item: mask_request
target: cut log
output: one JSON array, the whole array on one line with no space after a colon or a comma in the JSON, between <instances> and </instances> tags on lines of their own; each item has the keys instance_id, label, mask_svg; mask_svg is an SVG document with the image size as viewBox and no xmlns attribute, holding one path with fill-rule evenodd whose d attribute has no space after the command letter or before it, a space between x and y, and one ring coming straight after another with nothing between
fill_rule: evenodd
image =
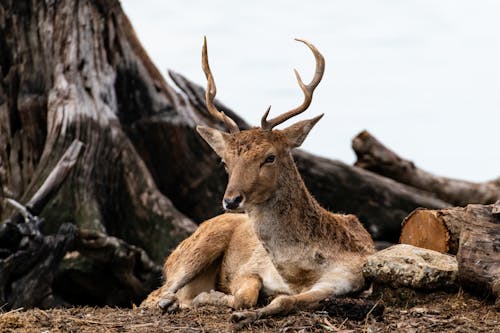
<instances>
[{"instance_id":1,"label":"cut log","mask_svg":"<svg viewBox=\"0 0 500 333\"><path fill-rule=\"evenodd\" d=\"M417 209L410 214L403 222L400 239L400 243L407 244L444 253L456 254L458 250L460 234L462 226L467 220L465 208L458 207L439 210Z\"/></svg>"},{"instance_id":2,"label":"cut log","mask_svg":"<svg viewBox=\"0 0 500 333\"><path fill-rule=\"evenodd\" d=\"M499 205L468 205L466 209L466 216L468 223L465 223L462 227L460 238L460 244L457 256L460 282L463 288L484 295L492 295L496 301L496 305L500 310L500 214L496 213Z\"/></svg>"},{"instance_id":3,"label":"cut log","mask_svg":"<svg viewBox=\"0 0 500 333\"><path fill-rule=\"evenodd\" d=\"M470 203L485 204L491 204L500 199L500 178L483 183L477 183L438 176L417 167L414 163L399 156L381 143L366 130L356 136L352 141L352 145L357 157L356 166L363 168L405 184L424 190L439 198L456 206L464 206Z\"/></svg>"}]
</instances>

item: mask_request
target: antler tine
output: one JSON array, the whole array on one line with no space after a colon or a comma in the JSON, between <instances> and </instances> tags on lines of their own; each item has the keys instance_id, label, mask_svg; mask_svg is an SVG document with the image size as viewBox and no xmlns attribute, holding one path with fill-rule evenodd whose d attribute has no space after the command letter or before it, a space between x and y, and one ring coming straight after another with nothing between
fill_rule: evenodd
<instances>
[{"instance_id":1,"label":"antler tine","mask_svg":"<svg viewBox=\"0 0 500 333\"><path fill-rule=\"evenodd\" d=\"M207 79L207 87L205 96L206 98L206 105L209 112L212 116L221 121L226 125L231 133L239 132L239 128L235 122L223 112L218 110L213 103L216 93L216 87L214 79L210 69L208 61L208 57L206 37L204 37L204 40L202 52L202 67L204 72Z\"/></svg>"},{"instance_id":2,"label":"antler tine","mask_svg":"<svg viewBox=\"0 0 500 333\"><path fill-rule=\"evenodd\" d=\"M305 111L309 106L312 100L314 90L320 82L324 73L325 65L324 58L314 45L305 40L299 39L294 39L307 45L313 53L316 60L316 68L314 77L308 85L304 84L299 74L295 68L294 70L298 83L304 94L304 102L299 106L268 121L267 117L269 110L265 113L261 121L261 127L265 130L269 130L289 119Z\"/></svg>"}]
</instances>

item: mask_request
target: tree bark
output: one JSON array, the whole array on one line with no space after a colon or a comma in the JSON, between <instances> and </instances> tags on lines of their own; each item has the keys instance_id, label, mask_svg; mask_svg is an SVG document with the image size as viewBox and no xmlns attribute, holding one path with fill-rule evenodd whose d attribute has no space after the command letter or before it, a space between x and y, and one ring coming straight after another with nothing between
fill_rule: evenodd
<instances>
[{"instance_id":1,"label":"tree bark","mask_svg":"<svg viewBox=\"0 0 500 333\"><path fill-rule=\"evenodd\" d=\"M127 133L128 128L145 117L157 117L180 128L192 122L179 102L181 98L166 84L141 47L129 22L116 1L77 1L71 0L52 2L26 1L2 1L0 8L0 82L0 149L3 192L25 203L55 164L53 157L59 155L72 140L77 139L85 143L85 149L75 170L41 215L47 219L47 232L55 232L64 221L73 221L80 227L111 234L146 249L157 262L163 260L169 249L195 229L195 224L176 209L167 197L159 191L151 175ZM3 216L9 216L11 212L4 209Z\"/></svg>"},{"instance_id":2,"label":"tree bark","mask_svg":"<svg viewBox=\"0 0 500 333\"><path fill-rule=\"evenodd\" d=\"M462 225L468 224L468 217L466 213L466 209L461 207L456 207L438 210L423 209L419 208L412 212L403 222L400 239L400 243L404 244L408 244L419 247L433 250L444 253L456 254L458 250L460 236Z\"/></svg>"},{"instance_id":3,"label":"tree bark","mask_svg":"<svg viewBox=\"0 0 500 333\"><path fill-rule=\"evenodd\" d=\"M386 147L381 143L367 131L363 131L354 138L352 142L352 146L357 156L356 166L363 168L405 184L427 191L433 195L445 201L457 206L464 206L470 203L487 204L493 203L500 199L500 178L483 183L477 183L437 176L419 168L411 161L404 159Z\"/></svg>"},{"instance_id":4,"label":"tree bark","mask_svg":"<svg viewBox=\"0 0 500 333\"><path fill-rule=\"evenodd\" d=\"M468 223L463 224L460 237L460 244L457 256L459 273L459 280L464 288L482 295L492 295L496 302L496 307L500 309L500 215L498 211L500 204L494 205L468 205L466 209L466 216Z\"/></svg>"}]
</instances>

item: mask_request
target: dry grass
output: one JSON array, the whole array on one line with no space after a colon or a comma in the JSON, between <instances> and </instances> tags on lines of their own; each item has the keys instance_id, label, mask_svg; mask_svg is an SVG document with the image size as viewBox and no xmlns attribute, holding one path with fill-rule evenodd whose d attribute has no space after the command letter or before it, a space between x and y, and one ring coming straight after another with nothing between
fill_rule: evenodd
<instances>
[{"instance_id":1,"label":"dry grass","mask_svg":"<svg viewBox=\"0 0 500 333\"><path fill-rule=\"evenodd\" d=\"M382 318L377 320L369 316L361 321L354 321L339 317L331 317L325 312L301 312L287 316L260 320L250 326L244 327L241 331L262 332L334 332L338 333L361 332L500 332L500 315L488 301L478 299L460 291L450 294L441 292L427 295L417 295L409 302L391 302L382 297L380 301L386 303L386 310ZM208 307L180 311L174 314L163 314L156 310L81 307L77 308L42 310L37 309L11 311L0 314L0 332L48 332L52 333L63 332L234 332L234 326L229 320L231 311L227 309Z\"/></svg>"}]
</instances>

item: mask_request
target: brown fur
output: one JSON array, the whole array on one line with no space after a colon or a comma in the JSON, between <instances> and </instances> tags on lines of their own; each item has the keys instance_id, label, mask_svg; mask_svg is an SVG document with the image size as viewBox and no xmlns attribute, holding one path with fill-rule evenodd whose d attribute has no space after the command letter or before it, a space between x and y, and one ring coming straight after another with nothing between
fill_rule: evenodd
<instances>
[{"instance_id":1,"label":"brown fur","mask_svg":"<svg viewBox=\"0 0 500 333\"><path fill-rule=\"evenodd\" d=\"M332 295L339 295L358 290L363 286L361 268L366 256L374 252L373 241L355 216L334 214L323 209L306 189L291 156L291 149L300 144L314 124L319 119L313 119L283 130L265 131L258 128L232 134L223 133L213 129L201 128L200 132L221 156L226 165L229 177L225 198L241 194L244 198L240 209L247 214L224 214L203 223L194 234L180 244L165 262L164 271L167 281L163 287L150 295L143 305L159 305L168 310L193 304L213 304L230 306L237 309L255 307L259 293L276 297L268 306L254 311L238 312L233 315L234 321L250 321L258 317L287 313L296 309L316 307L320 300ZM264 162L271 153L276 157L273 163Z\"/></svg>"}]
</instances>

